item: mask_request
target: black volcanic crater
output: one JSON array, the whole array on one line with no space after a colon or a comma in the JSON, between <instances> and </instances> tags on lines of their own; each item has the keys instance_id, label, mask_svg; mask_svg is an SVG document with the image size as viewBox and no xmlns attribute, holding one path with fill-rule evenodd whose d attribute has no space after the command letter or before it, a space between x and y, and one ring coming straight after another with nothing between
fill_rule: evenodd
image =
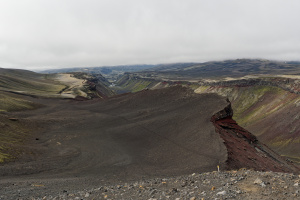
<instances>
[{"instance_id":1,"label":"black volcanic crater","mask_svg":"<svg viewBox=\"0 0 300 200\"><path fill-rule=\"evenodd\" d=\"M221 170L255 166L255 161L260 162L269 161L257 170L269 170L266 166L278 165L276 171L294 171L296 168L288 164L274 153L256 141L249 140L250 133L240 127L231 120L231 111L227 112L230 103L224 98L215 94L196 94L190 89L178 86L157 90L146 90L132 94L121 95L104 100L79 101L71 100L43 99L32 99L30 100L47 106L31 111L13 113L14 117L18 118L20 123L24 120L29 121L40 128L32 136L31 140L26 142L24 153L17 160L0 166L0 171L3 178L2 183L6 181L5 177L13 177L17 181L30 179L45 180L55 180L53 187L57 187L58 181L71 187L80 187L82 179L87 180L87 184L100 180L115 182L115 181L138 180L142 178L182 175L198 172L216 171L219 164ZM76 177L77 181L63 182ZM217 114L218 118L211 118ZM220 122L214 121L225 119ZM248 164L250 160L253 164Z\"/></svg>"},{"instance_id":2,"label":"black volcanic crater","mask_svg":"<svg viewBox=\"0 0 300 200\"><path fill-rule=\"evenodd\" d=\"M216 171L219 164L221 172L211 176L216 177L228 170L246 167L254 170L292 172L299 173L299 168L287 162L260 142L250 133L236 124L232 117L231 104L223 97L213 94L196 94L190 89L179 86L174 86L168 88L156 90L146 90L132 94L125 94L102 100L98 99L85 101L49 99L27 97L32 101L46 106L37 109L23 112L7 113L9 117L17 120L10 122L26 124L27 128L32 130L31 136L24 141L23 150L18 159L0 166L0 194L11 198L35 196L45 197L59 194L68 196L70 192L82 191L87 188L98 188L104 200L108 190L101 186L113 184L123 185L133 181L146 181L152 178L159 179L162 185L164 179L160 178L182 177L188 174ZM129 194L132 198L135 190ZM158 182L153 182L152 189ZM129 186L128 190L132 191Z\"/></svg>"},{"instance_id":3,"label":"black volcanic crater","mask_svg":"<svg viewBox=\"0 0 300 200\"><path fill-rule=\"evenodd\" d=\"M99 176L109 178L128 179L148 176L175 175L216 170L218 165L223 165L227 159L227 150L210 119L213 114L221 110L229 104L225 99L215 94L207 94L203 95L195 94L192 90L178 86L159 90L149 90L131 94L123 95L105 100L79 101L48 99L31 99L48 106L32 111L14 113L20 120L24 119L33 121L41 127L39 132L32 139L31 144L27 151L30 155L25 154L18 160L0 167L2 175L14 175L29 174L47 177Z\"/></svg>"}]
</instances>

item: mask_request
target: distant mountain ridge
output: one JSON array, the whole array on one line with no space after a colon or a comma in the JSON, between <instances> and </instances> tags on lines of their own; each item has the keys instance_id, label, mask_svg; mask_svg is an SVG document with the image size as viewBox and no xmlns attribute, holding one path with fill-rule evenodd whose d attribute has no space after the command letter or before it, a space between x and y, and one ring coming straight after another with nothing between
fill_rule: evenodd
<instances>
[{"instance_id":1,"label":"distant mountain ridge","mask_svg":"<svg viewBox=\"0 0 300 200\"><path fill-rule=\"evenodd\" d=\"M138 72L138 74L147 74L147 76L157 78L164 78L181 80L195 78L210 78L235 77L240 77L248 75L266 74L273 75L300 75L300 62L295 62L291 61L287 62L281 61L274 61L258 59L238 59L234 60L215 61L200 63L193 63L171 64L160 65L158 66L142 72Z\"/></svg>"},{"instance_id":2,"label":"distant mountain ridge","mask_svg":"<svg viewBox=\"0 0 300 200\"><path fill-rule=\"evenodd\" d=\"M127 72L138 71L147 69L157 66L155 65L150 65L143 64L139 65L126 65L110 66L92 67L84 67L72 68L52 69L39 71L42 73L59 73L78 72L83 72L95 74L99 73L104 74L109 74L115 72L113 71L123 72Z\"/></svg>"},{"instance_id":3,"label":"distant mountain ridge","mask_svg":"<svg viewBox=\"0 0 300 200\"><path fill-rule=\"evenodd\" d=\"M93 74L101 74L112 81L114 81L124 74L125 72L134 73L144 76L156 78L160 78L177 79L181 80L193 78L217 78L229 76L234 77L239 77L247 75L267 74L274 75L279 74L300 75L300 61L274 61L263 59L234 59L236 60L213 61L198 63L186 62L188 63L177 63L163 64L149 65L145 64L137 65L127 65L111 66L93 67L71 68L57 69L53 69L41 71L43 73L58 73L83 72Z\"/></svg>"}]
</instances>

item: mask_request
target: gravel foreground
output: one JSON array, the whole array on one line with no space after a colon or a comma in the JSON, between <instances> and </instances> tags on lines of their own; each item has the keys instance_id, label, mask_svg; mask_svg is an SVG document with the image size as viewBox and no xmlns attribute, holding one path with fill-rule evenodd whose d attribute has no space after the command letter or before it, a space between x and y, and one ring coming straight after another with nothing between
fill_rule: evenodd
<instances>
[{"instance_id":1,"label":"gravel foreground","mask_svg":"<svg viewBox=\"0 0 300 200\"><path fill-rule=\"evenodd\" d=\"M300 199L300 175L272 172L261 172L243 169L238 171L227 171L203 173L194 173L190 175L165 178L157 178L125 183L106 185L107 184L98 185L93 188L85 188L83 183L81 191L73 190L73 191L62 188L57 188L58 192L51 191L47 191L47 182L43 185L37 185L27 182L28 186L18 189L11 186L1 187L0 192L0 200L13 199L57 199L74 199L78 200L85 199L144 199L148 200L163 199L173 199L178 200L182 199L195 200L203 200L212 199L216 200L227 199L279 199Z\"/></svg>"}]
</instances>

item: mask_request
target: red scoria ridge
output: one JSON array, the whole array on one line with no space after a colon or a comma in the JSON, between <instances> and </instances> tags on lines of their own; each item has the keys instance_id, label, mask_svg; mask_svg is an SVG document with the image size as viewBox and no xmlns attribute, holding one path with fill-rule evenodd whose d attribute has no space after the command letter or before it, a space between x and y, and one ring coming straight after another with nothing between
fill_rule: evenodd
<instances>
[{"instance_id":1,"label":"red scoria ridge","mask_svg":"<svg viewBox=\"0 0 300 200\"><path fill-rule=\"evenodd\" d=\"M251 133L238 125L235 120L232 119L233 111L229 102L229 105L222 110L212 116L211 120L215 127L217 132L223 140L228 152L228 157L226 163L227 170L243 168L253 169L259 171L291 172L299 173L299 168L291 163L290 163L267 147L267 146L259 142L255 136Z\"/></svg>"}]
</instances>

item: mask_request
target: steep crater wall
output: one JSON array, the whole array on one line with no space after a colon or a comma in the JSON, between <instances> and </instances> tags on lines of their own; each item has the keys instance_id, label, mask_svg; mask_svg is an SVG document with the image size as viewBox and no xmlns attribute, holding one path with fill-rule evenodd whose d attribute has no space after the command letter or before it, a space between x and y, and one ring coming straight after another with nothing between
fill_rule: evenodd
<instances>
[{"instance_id":1,"label":"steep crater wall","mask_svg":"<svg viewBox=\"0 0 300 200\"><path fill-rule=\"evenodd\" d=\"M283 155L296 162L300 162L300 120L300 99L300 95L274 86L260 86L262 85L246 86L242 87L238 85L226 86L214 85L216 86L201 86L194 92L201 93L216 93L227 97L232 103L232 107L235 112L232 118L235 120L242 126L258 137L259 139L281 155Z\"/></svg>"},{"instance_id":2,"label":"steep crater wall","mask_svg":"<svg viewBox=\"0 0 300 200\"><path fill-rule=\"evenodd\" d=\"M248 168L260 171L292 172L299 173L299 168L291 163L288 162L270 149L262 143L258 141L256 137L248 131L237 124L235 120L232 119L233 111L230 104L222 110L213 115L211 119L212 122L216 128L216 131L224 141L228 154L228 158L226 164L227 169L233 169Z\"/></svg>"}]
</instances>

